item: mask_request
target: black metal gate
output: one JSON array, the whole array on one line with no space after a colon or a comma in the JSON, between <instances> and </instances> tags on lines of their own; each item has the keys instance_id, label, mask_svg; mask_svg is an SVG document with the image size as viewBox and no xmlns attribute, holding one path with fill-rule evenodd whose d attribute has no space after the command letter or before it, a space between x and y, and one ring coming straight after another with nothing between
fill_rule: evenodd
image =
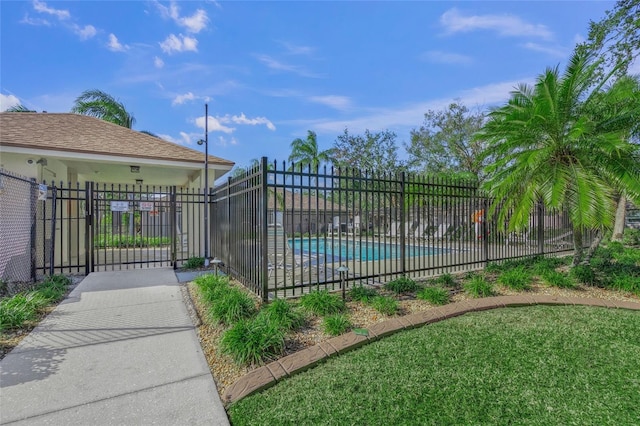
<instances>
[{"instance_id":1,"label":"black metal gate","mask_svg":"<svg viewBox=\"0 0 640 426\"><path fill-rule=\"evenodd\" d=\"M92 212L89 224L91 240L88 247L93 247L90 262L91 271L174 266L176 258L176 225L177 207L175 201L175 188L136 185L92 184L88 189L87 200L90 204L87 210Z\"/></svg>"}]
</instances>

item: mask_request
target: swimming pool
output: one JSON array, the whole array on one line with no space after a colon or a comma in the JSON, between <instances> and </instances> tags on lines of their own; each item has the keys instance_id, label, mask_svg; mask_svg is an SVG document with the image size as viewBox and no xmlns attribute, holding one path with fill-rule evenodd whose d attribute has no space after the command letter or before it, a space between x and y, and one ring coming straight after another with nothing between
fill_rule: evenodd
<instances>
[{"instance_id":1,"label":"swimming pool","mask_svg":"<svg viewBox=\"0 0 640 426\"><path fill-rule=\"evenodd\" d=\"M297 253L310 254L318 258L323 258L326 254L327 260L331 261L352 260L367 261L391 259L399 258L401 253L399 244L394 244L370 241L340 241L329 239L306 239L294 238L289 240L290 247ZM439 248L423 246L406 246L405 251L405 256L411 257L416 256L425 256L439 254L450 253L450 249Z\"/></svg>"}]
</instances>

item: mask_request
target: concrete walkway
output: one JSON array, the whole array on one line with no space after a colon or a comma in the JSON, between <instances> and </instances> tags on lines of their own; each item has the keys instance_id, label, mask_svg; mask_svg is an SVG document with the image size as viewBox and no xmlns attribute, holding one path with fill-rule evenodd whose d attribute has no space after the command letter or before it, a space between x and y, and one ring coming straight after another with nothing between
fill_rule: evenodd
<instances>
[{"instance_id":1,"label":"concrete walkway","mask_svg":"<svg viewBox=\"0 0 640 426\"><path fill-rule=\"evenodd\" d=\"M195 329L184 303L176 277L172 269L136 270L92 273L79 284L64 302L0 362L0 423L22 425L229 425L228 420L200 346Z\"/></svg>"}]
</instances>

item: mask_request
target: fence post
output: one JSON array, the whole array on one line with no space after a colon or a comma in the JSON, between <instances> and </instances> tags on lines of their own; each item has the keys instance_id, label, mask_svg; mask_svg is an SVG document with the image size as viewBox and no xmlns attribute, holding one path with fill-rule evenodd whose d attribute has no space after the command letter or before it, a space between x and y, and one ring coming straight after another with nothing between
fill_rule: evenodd
<instances>
[{"instance_id":1,"label":"fence post","mask_svg":"<svg viewBox=\"0 0 640 426\"><path fill-rule=\"evenodd\" d=\"M267 175L267 158L262 156L260 168L261 178L260 182L261 188L261 208L260 212L261 218L261 235L260 237L262 269L262 298L263 302L268 302L268 247L267 240L268 236L267 232L268 210L268 198Z\"/></svg>"},{"instance_id":2,"label":"fence post","mask_svg":"<svg viewBox=\"0 0 640 426\"><path fill-rule=\"evenodd\" d=\"M406 273L406 257L405 259L406 250L405 245L406 241L406 237L405 233L406 229L405 222L406 222L405 201L405 181L406 177L404 171L402 171L400 177L400 219L400 247L401 269L401 273L404 277Z\"/></svg>"},{"instance_id":3,"label":"fence post","mask_svg":"<svg viewBox=\"0 0 640 426\"><path fill-rule=\"evenodd\" d=\"M538 254L544 254L544 207L542 203L537 203L538 223Z\"/></svg>"},{"instance_id":4,"label":"fence post","mask_svg":"<svg viewBox=\"0 0 640 426\"><path fill-rule=\"evenodd\" d=\"M31 220L30 229L30 277L32 282L35 282L36 278L36 245L37 201L37 185L36 181L33 177L31 180L30 207L30 216Z\"/></svg>"},{"instance_id":5,"label":"fence post","mask_svg":"<svg viewBox=\"0 0 640 426\"><path fill-rule=\"evenodd\" d=\"M93 241L92 237L93 223L93 182L87 181L85 184L85 275L87 275L91 272L93 272Z\"/></svg>"},{"instance_id":6,"label":"fence post","mask_svg":"<svg viewBox=\"0 0 640 426\"><path fill-rule=\"evenodd\" d=\"M482 218L482 238L483 246L484 258L485 268L489 258L489 254L488 231L487 217L488 207L488 199L484 198L482 207L483 211Z\"/></svg>"},{"instance_id":7,"label":"fence post","mask_svg":"<svg viewBox=\"0 0 640 426\"><path fill-rule=\"evenodd\" d=\"M176 186L174 185L169 187L170 193L170 216L171 224L170 222L171 236L171 261L173 269L176 270L177 268L177 241L178 237L177 228L177 209L176 202L177 204Z\"/></svg>"},{"instance_id":8,"label":"fence post","mask_svg":"<svg viewBox=\"0 0 640 426\"><path fill-rule=\"evenodd\" d=\"M54 274L55 248L55 234L56 224L57 202L57 189L54 185L51 190L52 194L52 205L51 210L52 214L51 229L51 243L49 249L49 260L50 258L49 267L49 274L50 276Z\"/></svg>"}]
</instances>

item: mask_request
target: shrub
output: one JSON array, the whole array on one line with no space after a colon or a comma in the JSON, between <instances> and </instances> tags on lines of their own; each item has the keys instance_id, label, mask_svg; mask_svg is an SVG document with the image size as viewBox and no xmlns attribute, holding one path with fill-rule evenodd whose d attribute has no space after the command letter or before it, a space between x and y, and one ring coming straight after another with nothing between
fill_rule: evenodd
<instances>
[{"instance_id":1,"label":"shrub","mask_svg":"<svg viewBox=\"0 0 640 426\"><path fill-rule=\"evenodd\" d=\"M417 297L418 299L425 300L435 305L443 305L449 303L449 292L443 288L439 287L425 287L418 292Z\"/></svg>"},{"instance_id":2,"label":"shrub","mask_svg":"<svg viewBox=\"0 0 640 426\"><path fill-rule=\"evenodd\" d=\"M211 304L209 311L212 319L226 325L230 325L240 320L251 317L256 312L255 304L252 298L246 293L236 288L230 287L227 291L221 294L221 297Z\"/></svg>"},{"instance_id":3,"label":"shrub","mask_svg":"<svg viewBox=\"0 0 640 426\"><path fill-rule=\"evenodd\" d=\"M197 277L194 282L199 291L201 297L207 302L211 303L221 298L226 291L231 288L228 277L224 276L219 276L211 274L207 274Z\"/></svg>"},{"instance_id":4,"label":"shrub","mask_svg":"<svg viewBox=\"0 0 640 426\"><path fill-rule=\"evenodd\" d=\"M324 318L323 323L324 331L328 334L333 336L337 336L342 334L346 332L351 328L351 324L347 316L343 314L334 314Z\"/></svg>"},{"instance_id":5,"label":"shrub","mask_svg":"<svg viewBox=\"0 0 640 426\"><path fill-rule=\"evenodd\" d=\"M621 253L613 255L618 264L626 265L631 266L640 266L640 250L636 249L625 248Z\"/></svg>"},{"instance_id":6,"label":"shrub","mask_svg":"<svg viewBox=\"0 0 640 426\"><path fill-rule=\"evenodd\" d=\"M571 280L567 274L553 270L544 273L542 276L543 281L548 285L561 288L575 288L575 283Z\"/></svg>"},{"instance_id":7,"label":"shrub","mask_svg":"<svg viewBox=\"0 0 640 426\"><path fill-rule=\"evenodd\" d=\"M561 258L549 257L550 258L540 257L532 266L532 271L537 275L541 275L547 271L552 270L566 263L565 258Z\"/></svg>"},{"instance_id":8,"label":"shrub","mask_svg":"<svg viewBox=\"0 0 640 426\"><path fill-rule=\"evenodd\" d=\"M205 260L204 257L191 257L184 263L183 268L188 269L195 269L204 267Z\"/></svg>"},{"instance_id":9,"label":"shrub","mask_svg":"<svg viewBox=\"0 0 640 426\"><path fill-rule=\"evenodd\" d=\"M596 274L590 266L586 265L575 265L570 271L570 275L579 283L590 285L596 285Z\"/></svg>"},{"instance_id":10,"label":"shrub","mask_svg":"<svg viewBox=\"0 0 640 426\"><path fill-rule=\"evenodd\" d=\"M519 267L503 272L498 278L498 282L502 285L508 288L519 291L526 290L530 290L530 283L532 278L530 273L523 267Z\"/></svg>"},{"instance_id":11,"label":"shrub","mask_svg":"<svg viewBox=\"0 0 640 426\"><path fill-rule=\"evenodd\" d=\"M389 316L396 314L398 312L399 306L398 302L394 299L390 297L386 296L378 296L373 298L371 302L372 307L382 314Z\"/></svg>"},{"instance_id":12,"label":"shrub","mask_svg":"<svg viewBox=\"0 0 640 426\"><path fill-rule=\"evenodd\" d=\"M264 319L273 323L283 330L287 331L295 329L301 326L304 322L304 317L300 311L296 309L293 305L284 299L276 299L260 311L259 316L264 317Z\"/></svg>"},{"instance_id":13,"label":"shrub","mask_svg":"<svg viewBox=\"0 0 640 426\"><path fill-rule=\"evenodd\" d=\"M485 277L481 275L474 275L464 286L465 291L473 297L477 298L482 297L486 297L490 296L494 294L493 287L491 283L487 281Z\"/></svg>"},{"instance_id":14,"label":"shrub","mask_svg":"<svg viewBox=\"0 0 640 426\"><path fill-rule=\"evenodd\" d=\"M0 301L0 330L5 330L20 327L25 323L37 319L39 309L47 304L46 300L36 292L30 292L28 293L21 293L14 296Z\"/></svg>"},{"instance_id":15,"label":"shrub","mask_svg":"<svg viewBox=\"0 0 640 426\"><path fill-rule=\"evenodd\" d=\"M485 269L486 272L492 273L496 273L502 271L502 266L500 263L493 261L488 263Z\"/></svg>"},{"instance_id":16,"label":"shrub","mask_svg":"<svg viewBox=\"0 0 640 426\"><path fill-rule=\"evenodd\" d=\"M351 289L349 293L351 300L355 301L359 301L367 303L379 294L375 289L367 287L362 286L358 286Z\"/></svg>"},{"instance_id":17,"label":"shrub","mask_svg":"<svg viewBox=\"0 0 640 426\"><path fill-rule=\"evenodd\" d=\"M223 334L220 343L222 352L231 356L237 364L258 364L268 360L273 359L282 354L284 347L284 331L274 323L262 317L257 317L250 320L241 320Z\"/></svg>"},{"instance_id":18,"label":"shrub","mask_svg":"<svg viewBox=\"0 0 640 426\"><path fill-rule=\"evenodd\" d=\"M640 229L629 228L625 228L623 236L622 243L627 246L636 246L640 245Z\"/></svg>"},{"instance_id":19,"label":"shrub","mask_svg":"<svg viewBox=\"0 0 640 426\"><path fill-rule=\"evenodd\" d=\"M442 275L435 279L435 283L446 287L455 287L457 284L455 280L451 274L446 273Z\"/></svg>"},{"instance_id":20,"label":"shrub","mask_svg":"<svg viewBox=\"0 0 640 426\"><path fill-rule=\"evenodd\" d=\"M624 247L622 243L620 242L614 241L616 242L610 242L607 247L611 253L615 256L616 254L620 254L624 252Z\"/></svg>"},{"instance_id":21,"label":"shrub","mask_svg":"<svg viewBox=\"0 0 640 426\"><path fill-rule=\"evenodd\" d=\"M384 288L399 294L399 293L416 292L419 288L418 284L413 280L409 278L405 277L401 277L389 282L384 285Z\"/></svg>"},{"instance_id":22,"label":"shrub","mask_svg":"<svg viewBox=\"0 0 640 426\"><path fill-rule=\"evenodd\" d=\"M323 316L342 312L345 310L346 306L343 300L337 295L331 294L326 290L322 290L318 291L314 291L302 296L300 302L301 306L314 314Z\"/></svg>"},{"instance_id":23,"label":"shrub","mask_svg":"<svg viewBox=\"0 0 640 426\"><path fill-rule=\"evenodd\" d=\"M610 287L617 290L633 293L640 296L640 276L637 277L629 275L614 275Z\"/></svg>"}]
</instances>

